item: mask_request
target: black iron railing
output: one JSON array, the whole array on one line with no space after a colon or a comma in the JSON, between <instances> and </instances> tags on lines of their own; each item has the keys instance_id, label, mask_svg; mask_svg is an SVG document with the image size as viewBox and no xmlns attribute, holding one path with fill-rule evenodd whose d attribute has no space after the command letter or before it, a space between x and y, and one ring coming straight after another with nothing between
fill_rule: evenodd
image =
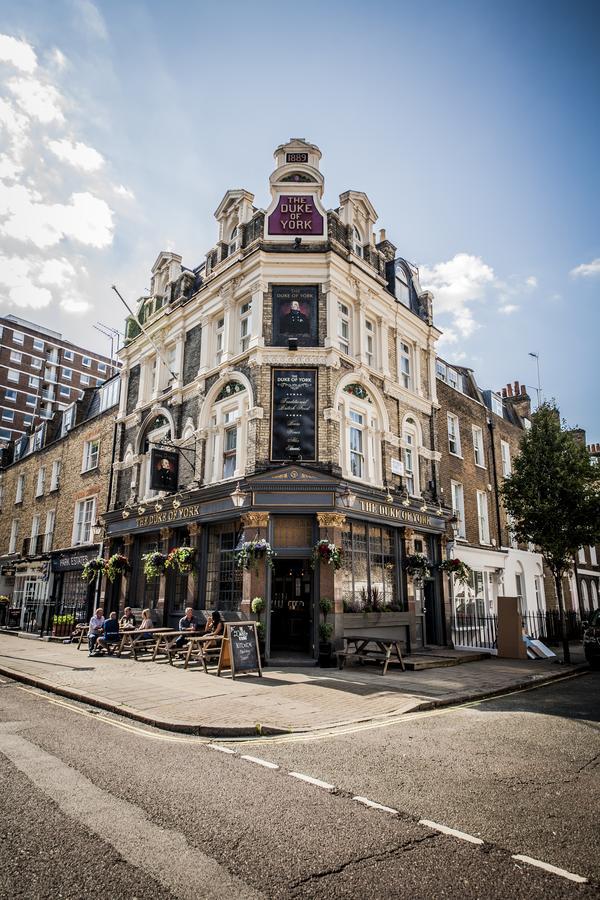
<instances>
[{"instance_id":1,"label":"black iron railing","mask_svg":"<svg viewBox=\"0 0 600 900\"><path fill-rule=\"evenodd\" d=\"M52 632L52 624L55 613L55 605L52 603L45 603L42 601L26 601L21 612L20 630L32 634L37 634L41 637Z\"/></svg>"},{"instance_id":2,"label":"black iron railing","mask_svg":"<svg viewBox=\"0 0 600 900\"><path fill-rule=\"evenodd\" d=\"M559 610L545 610L547 611L528 612L522 615L524 629L529 637L540 640L547 644L559 644L563 638ZM581 618L575 611L565 611L566 636L568 640L581 640L582 636Z\"/></svg>"}]
</instances>

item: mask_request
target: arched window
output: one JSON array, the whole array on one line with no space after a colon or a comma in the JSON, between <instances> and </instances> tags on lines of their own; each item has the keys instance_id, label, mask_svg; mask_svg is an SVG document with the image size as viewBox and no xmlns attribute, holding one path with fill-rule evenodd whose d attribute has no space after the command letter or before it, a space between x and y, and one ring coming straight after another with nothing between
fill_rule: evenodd
<instances>
[{"instance_id":1,"label":"arched window","mask_svg":"<svg viewBox=\"0 0 600 900\"><path fill-rule=\"evenodd\" d=\"M598 592L596 582L592 580L591 583L591 607L592 611L598 608Z\"/></svg>"},{"instance_id":2,"label":"arched window","mask_svg":"<svg viewBox=\"0 0 600 900\"><path fill-rule=\"evenodd\" d=\"M338 408L343 439L340 448L340 462L345 476L378 485L382 484L381 461L381 433L383 429L377 408L370 393L359 383L348 384L342 391Z\"/></svg>"},{"instance_id":3,"label":"arched window","mask_svg":"<svg viewBox=\"0 0 600 900\"><path fill-rule=\"evenodd\" d=\"M228 254L230 255L237 251L241 235L240 234L240 230L237 225L232 229L230 236L228 250Z\"/></svg>"},{"instance_id":4,"label":"arched window","mask_svg":"<svg viewBox=\"0 0 600 900\"><path fill-rule=\"evenodd\" d=\"M584 580L580 581L581 595L582 611L588 612L590 607L589 606L589 596L587 582Z\"/></svg>"},{"instance_id":5,"label":"arched window","mask_svg":"<svg viewBox=\"0 0 600 900\"><path fill-rule=\"evenodd\" d=\"M419 432L417 424L414 419L409 417L405 419L403 425L401 442L402 450L402 459L404 467L404 485L407 491L410 496L418 496L420 492L419 465L418 446L419 448Z\"/></svg>"},{"instance_id":6,"label":"arched window","mask_svg":"<svg viewBox=\"0 0 600 900\"><path fill-rule=\"evenodd\" d=\"M158 414L146 425L139 442L140 470L140 480L138 493L139 499L147 499L157 496L160 492L151 488L150 484L151 478L151 450L163 440L171 441L173 437L170 422L164 414Z\"/></svg>"},{"instance_id":7,"label":"arched window","mask_svg":"<svg viewBox=\"0 0 600 900\"><path fill-rule=\"evenodd\" d=\"M354 251L358 256L363 257L364 253L363 243L360 232L356 226L354 226L353 231L353 235Z\"/></svg>"},{"instance_id":8,"label":"arched window","mask_svg":"<svg viewBox=\"0 0 600 900\"><path fill-rule=\"evenodd\" d=\"M247 424L248 418L248 393L244 385L237 381L228 381L218 393L210 413L208 427L206 463L206 483L214 483L226 479L243 477L246 463Z\"/></svg>"}]
</instances>

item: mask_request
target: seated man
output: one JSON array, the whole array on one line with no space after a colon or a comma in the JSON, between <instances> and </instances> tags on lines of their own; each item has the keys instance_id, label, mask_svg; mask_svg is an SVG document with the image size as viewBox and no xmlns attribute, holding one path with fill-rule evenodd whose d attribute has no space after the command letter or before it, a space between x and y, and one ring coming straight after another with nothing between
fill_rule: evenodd
<instances>
[{"instance_id":1,"label":"seated man","mask_svg":"<svg viewBox=\"0 0 600 900\"><path fill-rule=\"evenodd\" d=\"M101 655L105 649L110 655L116 647L119 640L119 625L117 621L117 613L114 611L110 613L109 618L104 620L103 631L103 636L98 637L96 644L95 655Z\"/></svg>"},{"instance_id":2,"label":"seated man","mask_svg":"<svg viewBox=\"0 0 600 900\"><path fill-rule=\"evenodd\" d=\"M88 641L89 655L91 656L94 651L96 642L98 638L103 632L104 621L103 608L100 607L96 609L94 614L90 620L88 632Z\"/></svg>"},{"instance_id":3,"label":"seated man","mask_svg":"<svg viewBox=\"0 0 600 900\"><path fill-rule=\"evenodd\" d=\"M199 626L197 618L193 614L193 608L188 606L185 610L185 615L179 620L178 631L195 631L202 630ZM184 646L187 641L186 637L184 635L180 635L174 642L175 647L180 648Z\"/></svg>"},{"instance_id":4,"label":"seated man","mask_svg":"<svg viewBox=\"0 0 600 900\"><path fill-rule=\"evenodd\" d=\"M122 630L130 630L135 629L136 623L135 617L132 612L131 607L128 606L124 608L123 614L119 622L119 628Z\"/></svg>"}]
</instances>

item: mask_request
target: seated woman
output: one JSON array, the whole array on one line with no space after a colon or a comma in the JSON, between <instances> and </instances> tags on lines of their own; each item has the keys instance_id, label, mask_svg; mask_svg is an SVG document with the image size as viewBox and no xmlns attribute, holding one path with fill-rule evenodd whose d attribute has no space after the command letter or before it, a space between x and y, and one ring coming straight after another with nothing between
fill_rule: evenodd
<instances>
[{"instance_id":1,"label":"seated woman","mask_svg":"<svg viewBox=\"0 0 600 900\"><path fill-rule=\"evenodd\" d=\"M123 614L119 622L119 628L122 630L130 630L134 629L136 625L136 621L135 617L132 612L131 607L128 606L124 608Z\"/></svg>"},{"instance_id":2,"label":"seated woman","mask_svg":"<svg viewBox=\"0 0 600 900\"><path fill-rule=\"evenodd\" d=\"M117 611L110 613L109 618L104 621L103 628L103 635L97 638L94 655L101 655L105 650L110 655L116 648L119 638L119 625L117 621Z\"/></svg>"},{"instance_id":3,"label":"seated woman","mask_svg":"<svg viewBox=\"0 0 600 900\"><path fill-rule=\"evenodd\" d=\"M150 629L154 628L154 624L151 615L151 611L148 607L147 609L142 610L142 619L140 624L136 630L143 633L139 637L151 637L148 633Z\"/></svg>"},{"instance_id":4,"label":"seated woman","mask_svg":"<svg viewBox=\"0 0 600 900\"><path fill-rule=\"evenodd\" d=\"M223 634L224 628L224 624L221 615L218 610L215 610L209 617L207 621L205 633L206 636L211 635L219 636ZM205 646L207 648L216 646L217 642L213 641L209 641Z\"/></svg>"}]
</instances>

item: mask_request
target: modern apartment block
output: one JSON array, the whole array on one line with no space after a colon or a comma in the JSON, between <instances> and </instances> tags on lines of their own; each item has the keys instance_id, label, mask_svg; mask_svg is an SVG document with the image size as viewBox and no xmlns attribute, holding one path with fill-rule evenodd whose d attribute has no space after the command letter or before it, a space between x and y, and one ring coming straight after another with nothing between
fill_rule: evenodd
<instances>
[{"instance_id":1,"label":"modern apartment block","mask_svg":"<svg viewBox=\"0 0 600 900\"><path fill-rule=\"evenodd\" d=\"M79 347L64 339L61 334L12 315L0 317L0 442L15 440L32 430L39 422L51 418L54 412L64 409L83 396L85 388L99 385L117 371L117 364L107 357L90 350Z\"/></svg>"}]
</instances>

